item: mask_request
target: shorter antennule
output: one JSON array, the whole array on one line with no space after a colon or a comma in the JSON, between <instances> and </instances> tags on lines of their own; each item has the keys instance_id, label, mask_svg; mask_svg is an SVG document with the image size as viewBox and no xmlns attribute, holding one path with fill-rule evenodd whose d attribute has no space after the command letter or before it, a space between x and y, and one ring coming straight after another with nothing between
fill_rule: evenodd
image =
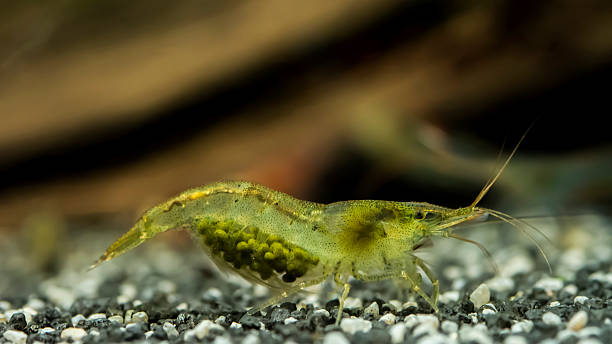
<instances>
[{"instance_id":1,"label":"shorter antennule","mask_svg":"<svg viewBox=\"0 0 612 344\"><path fill-rule=\"evenodd\" d=\"M525 132L520 139L504 163L491 181L486 184L483 188L469 207L475 207L486 194L495 183L511 160L515 154L518 148L525 138L530 129L533 127L533 122Z\"/></svg>"}]
</instances>

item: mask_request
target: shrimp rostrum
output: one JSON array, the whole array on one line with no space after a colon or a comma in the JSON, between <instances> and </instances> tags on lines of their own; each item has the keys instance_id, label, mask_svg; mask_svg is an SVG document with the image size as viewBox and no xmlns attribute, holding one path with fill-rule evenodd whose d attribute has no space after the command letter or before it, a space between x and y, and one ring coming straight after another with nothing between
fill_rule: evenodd
<instances>
[{"instance_id":1,"label":"shrimp rostrum","mask_svg":"<svg viewBox=\"0 0 612 344\"><path fill-rule=\"evenodd\" d=\"M516 151L518 144L493 179L485 186L471 205L456 209L418 202L400 202L376 200L357 200L323 204L300 200L258 184L241 181L220 182L188 190L176 197L147 211L130 230L109 247L91 268L120 255L161 233L173 229L189 230L211 258L221 269L233 271L250 281L264 285L276 290L278 295L257 309L261 309L309 286L321 283L331 275L341 293L336 323L341 319L344 302L350 291L349 277L369 281L392 279L404 281L437 312L438 281L426 264L413 253L432 237L451 237L475 244L487 254L486 248L475 242L452 233L456 226L487 214L512 225L534 239L529 230L536 230L527 223L495 210L478 207L478 203L495 182ZM433 287L429 294L422 288L420 270L426 275Z\"/></svg>"}]
</instances>

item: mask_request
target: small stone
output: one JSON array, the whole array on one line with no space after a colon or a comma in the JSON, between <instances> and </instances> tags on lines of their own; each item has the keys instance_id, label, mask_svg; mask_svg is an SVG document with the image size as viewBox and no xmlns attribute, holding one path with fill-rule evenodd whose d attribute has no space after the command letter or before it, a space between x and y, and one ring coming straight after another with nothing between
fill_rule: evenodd
<instances>
[{"instance_id":1,"label":"small stone","mask_svg":"<svg viewBox=\"0 0 612 344\"><path fill-rule=\"evenodd\" d=\"M379 315L379 308L378 303L374 302L372 302L369 306L364 309L364 316L367 315L369 315L373 317L378 317Z\"/></svg>"},{"instance_id":2,"label":"small stone","mask_svg":"<svg viewBox=\"0 0 612 344\"><path fill-rule=\"evenodd\" d=\"M460 295L459 291L453 290L452 291L448 291L440 295L439 300L439 302L447 304L453 302L458 302L460 297Z\"/></svg>"},{"instance_id":3,"label":"small stone","mask_svg":"<svg viewBox=\"0 0 612 344\"><path fill-rule=\"evenodd\" d=\"M71 327L64 329L61 333L60 338L66 340L70 339L74 341L80 341L83 337L87 335L87 333L84 329L80 328L72 327Z\"/></svg>"},{"instance_id":4,"label":"small stone","mask_svg":"<svg viewBox=\"0 0 612 344\"><path fill-rule=\"evenodd\" d=\"M529 320L523 320L521 321L516 323L512 325L511 330L512 333L530 333L533 328L533 322Z\"/></svg>"},{"instance_id":5,"label":"small stone","mask_svg":"<svg viewBox=\"0 0 612 344\"><path fill-rule=\"evenodd\" d=\"M102 319L107 319L106 314L102 313L93 313L95 314L91 314L87 319L89 321L97 320Z\"/></svg>"},{"instance_id":6,"label":"small stone","mask_svg":"<svg viewBox=\"0 0 612 344\"><path fill-rule=\"evenodd\" d=\"M337 331L333 331L326 334L323 340L323 344L350 344L349 340L342 333Z\"/></svg>"},{"instance_id":7,"label":"small stone","mask_svg":"<svg viewBox=\"0 0 612 344\"><path fill-rule=\"evenodd\" d=\"M123 318L123 317L119 315L115 315L108 318L109 321L114 322L119 324L123 324L124 319Z\"/></svg>"},{"instance_id":8,"label":"small stone","mask_svg":"<svg viewBox=\"0 0 612 344\"><path fill-rule=\"evenodd\" d=\"M186 331L183 338L187 341L194 338L194 337L200 339L204 338L209 332L213 330L224 331L224 328L221 326L216 324L209 320L203 320L193 329Z\"/></svg>"},{"instance_id":9,"label":"small stone","mask_svg":"<svg viewBox=\"0 0 612 344\"><path fill-rule=\"evenodd\" d=\"M479 308L490 301L490 291L487 285L486 284L482 284L474 290L470 296L470 300L474 304L475 308Z\"/></svg>"},{"instance_id":10,"label":"small stone","mask_svg":"<svg viewBox=\"0 0 612 344\"><path fill-rule=\"evenodd\" d=\"M434 335L438 332L437 330L437 326L436 326L431 322L423 322L416 326L416 327L411 334L415 337L419 337L425 334L429 336L433 336Z\"/></svg>"},{"instance_id":11,"label":"small stone","mask_svg":"<svg viewBox=\"0 0 612 344\"><path fill-rule=\"evenodd\" d=\"M448 337L444 335L439 333L434 333L436 334L428 335L418 339L418 344L445 344L449 343L449 339Z\"/></svg>"},{"instance_id":12,"label":"small stone","mask_svg":"<svg viewBox=\"0 0 612 344\"><path fill-rule=\"evenodd\" d=\"M177 338L179 337L179 333L176 329L176 326L170 322L165 322L162 327L164 331L168 337L168 339L172 339Z\"/></svg>"},{"instance_id":13,"label":"small stone","mask_svg":"<svg viewBox=\"0 0 612 344\"><path fill-rule=\"evenodd\" d=\"M507 277L497 276L485 282L491 290L497 292L509 292L513 290L515 286L514 282L511 278Z\"/></svg>"},{"instance_id":14,"label":"small stone","mask_svg":"<svg viewBox=\"0 0 612 344\"><path fill-rule=\"evenodd\" d=\"M312 315L315 316L322 316L326 318L328 318L330 317L330 313L325 309L318 309L314 311L313 311Z\"/></svg>"},{"instance_id":15,"label":"small stone","mask_svg":"<svg viewBox=\"0 0 612 344\"><path fill-rule=\"evenodd\" d=\"M14 329L15 330L22 331L26 329L27 325L27 323L26 318L24 313L18 312L20 313L13 313L10 317L9 324L10 328Z\"/></svg>"},{"instance_id":16,"label":"small stone","mask_svg":"<svg viewBox=\"0 0 612 344\"><path fill-rule=\"evenodd\" d=\"M242 340L241 344L260 344L261 342L259 338L256 334L252 333L250 333Z\"/></svg>"},{"instance_id":17,"label":"small stone","mask_svg":"<svg viewBox=\"0 0 612 344\"><path fill-rule=\"evenodd\" d=\"M28 300L27 306L32 308L38 311L42 310L45 306L45 302L37 298L33 298Z\"/></svg>"},{"instance_id":18,"label":"small stone","mask_svg":"<svg viewBox=\"0 0 612 344\"><path fill-rule=\"evenodd\" d=\"M344 304L344 308L347 309L352 309L361 308L363 307L363 303L361 299L357 298L349 297L347 297Z\"/></svg>"},{"instance_id":19,"label":"small stone","mask_svg":"<svg viewBox=\"0 0 612 344\"><path fill-rule=\"evenodd\" d=\"M527 339L526 341L525 337L516 335L510 335L504 340L504 344L528 344Z\"/></svg>"},{"instance_id":20,"label":"small stone","mask_svg":"<svg viewBox=\"0 0 612 344\"><path fill-rule=\"evenodd\" d=\"M549 307L557 307L561 305L559 301L552 301L551 303L550 301Z\"/></svg>"},{"instance_id":21,"label":"small stone","mask_svg":"<svg viewBox=\"0 0 612 344\"><path fill-rule=\"evenodd\" d=\"M215 300L219 300L222 298L223 294L219 289L215 288L210 288L203 294L204 298L209 299Z\"/></svg>"},{"instance_id":22,"label":"small stone","mask_svg":"<svg viewBox=\"0 0 612 344\"><path fill-rule=\"evenodd\" d=\"M389 334L391 338L391 342L395 344L402 343L404 342L405 334L406 336L407 329L406 325L403 323L399 323L390 327L389 332Z\"/></svg>"},{"instance_id":23,"label":"small stone","mask_svg":"<svg viewBox=\"0 0 612 344\"><path fill-rule=\"evenodd\" d=\"M562 321L560 317L554 313L550 312L547 312L542 315L542 320L545 324L553 326L556 326L561 325Z\"/></svg>"},{"instance_id":24,"label":"small stone","mask_svg":"<svg viewBox=\"0 0 612 344\"><path fill-rule=\"evenodd\" d=\"M391 325L395 324L397 317L392 313L388 313L379 318L379 321L386 323L387 325Z\"/></svg>"},{"instance_id":25,"label":"small stone","mask_svg":"<svg viewBox=\"0 0 612 344\"><path fill-rule=\"evenodd\" d=\"M588 314L584 311L579 311L571 317L567 324L567 328L571 330L576 332L584 328L586 325L588 321Z\"/></svg>"},{"instance_id":26,"label":"small stone","mask_svg":"<svg viewBox=\"0 0 612 344\"><path fill-rule=\"evenodd\" d=\"M228 337L222 336L217 336L213 342L213 344L232 344L232 342Z\"/></svg>"},{"instance_id":27,"label":"small stone","mask_svg":"<svg viewBox=\"0 0 612 344\"><path fill-rule=\"evenodd\" d=\"M601 328L593 326L589 326L582 329L578 332L578 337L580 338L597 337L601 336Z\"/></svg>"},{"instance_id":28,"label":"small stone","mask_svg":"<svg viewBox=\"0 0 612 344\"><path fill-rule=\"evenodd\" d=\"M410 308L417 308L418 310L418 304L414 301L408 301L403 304L401 309L404 310Z\"/></svg>"},{"instance_id":29,"label":"small stone","mask_svg":"<svg viewBox=\"0 0 612 344\"><path fill-rule=\"evenodd\" d=\"M387 302L395 308L395 311L398 311L402 309L402 303L398 300L389 300L391 301Z\"/></svg>"},{"instance_id":30,"label":"small stone","mask_svg":"<svg viewBox=\"0 0 612 344\"><path fill-rule=\"evenodd\" d=\"M240 329L242 328L242 324L236 322L232 322L229 327L233 329Z\"/></svg>"},{"instance_id":31,"label":"small stone","mask_svg":"<svg viewBox=\"0 0 612 344\"><path fill-rule=\"evenodd\" d=\"M132 321L132 317L135 312L135 310L131 309L125 312L124 322L127 323L131 323Z\"/></svg>"},{"instance_id":32,"label":"small stone","mask_svg":"<svg viewBox=\"0 0 612 344\"><path fill-rule=\"evenodd\" d=\"M577 286L573 284L570 284L566 286L562 289L562 292L564 292L570 295L576 295L578 291L578 290Z\"/></svg>"},{"instance_id":33,"label":"small stone","mask_svg":"<svg viewBox=\"0 0 612 344\"><path fill-rule=\"evenodd\" d=\"M458 328L458 324L454 322L448 320L444 320L441 324L441 330L446 333L449 334L457 332Z\"/></svg>"},{"instance_id":34,"label":"small stone","mask_svg":"<svg viewBox=\"0 0 612 344\"><path fill-rule=\"evenodd\" d=\"M563 282L560 278L544 277L536 282L534 286L541 289L549 291L553 291L555 292L561 290L563 287Z\"/></svg>"},{"instance_id":35,"label":"small stone","mask_svg":"<svg viewBox=\"0 0 612 344\"><path fill-rule=\"evenodd\" d=\"M589 300L589 298L585 296L576 296L574 299L574 304L583 304Z\"/></svg>"},{"instance_id":36,"label":"small stone","mask_svg":"<svg viewBox=\"0 0 612 344\"><path fill-rule=\"evenodd\" d=\"M296 318L292 317L287 317L289 318L284 319L284 324L286 325L294 323L298 321Z\"/></svg>"},{"instance_id":37,"label":"small stone","mask_svg":"<svg viewBox=\"0 0 612 344\"><path fill-rule=\"evenodd\" d=\"M558 332L556 338L558 342L563 342L569 338L573 338L576 336L576 332L573 331L568 329L565 329Z\"/></svg>"},{"instance_id":38,"label":"small stone","mask_svg":"<svg viewBox=\"0 0 612 344\"><path fill-rule=\"evenodd\" d=\"M45 334L49 334L55 332L55 329L51 327L46 327L39 329L38 333Z\"/></svg>"},{"instance_id":39,"label":"small stone","mask_svg":"<svg viewBox=\"0 0 612 344\"><path fill-rule=\"evenodd\" d=\"M459 337L461 340L461 342L472 342L482 344L493 344L492 338L488 334L486 330L486 325L484 330L478 325L473 327L468 325L463 325L459 331Z\"/></svg>"},{"instance_id":40,"label":"small stone","mask_svg":"<svg viewBox=\"0 0 612 344\"><path fill-rule=\"evenodd\" d=\"M223 315L219 316L216 320L215 318L215 324L222 325L226 322L226 317Z\"/></svg>"},{"instance_id":41,"label":"small stone","mask_svg":"<svg viewBox=\"0 0 612 344\"><path fill-rule=\"evenodd\" d=\"M343 331L350 334L354 334L357 332L369 332L372 327L372 323L366 320L357 318L344 318L341 322L340 326Z\"/></svg>"},{"instance_id":42,"label":"small stone","mask_svg":"<svg viewBox=\"0 0 612 344\"><path fill-rule=\"evenodd\" d=\"M131 322L134 323L139 323L137 322L144 323L148 323L148 316L146 312L144 312L140 311L142 312L137 312L132 315Z\"/></svg>"},{"instance_id":43,"label":"small stone","mask_svg":"<svg viewBox=\"0 0 612 344\"><path fill-rule=\"evenodd\" d=\"M3 337L8 341L15 344L25 344L27 340L27 334L22 331L14 330L8 330L4 332Z\"/></svg>"},{"instance_id":44,"label":"small stone","mask_svg":"<svg viewBox=\"0 0 612 344\"><path fill-rule=\"evenodd\" d=\"M187 303L185 302L183 302L176 306L176 309L179 311L188 311L189 307Z\"/></svg>"},{"instance_id":45,"label":"small stone","mask_svg":"<svg viewBox=\"0 0 612 344\"><path fill-rule=\"evenodd\" d=\"M486 308L482 310L482 315L484 316L491 315L497 313L493 310L488 308Z\"/></svg>"},{"instance_id":46,"label":"small stone","mask_svg":"<svg viewBox=\"0 0 612 344\"><path fill-rule=\"evenodd\" d=\"M74 327L76 327L80 321L84 320L88 320L81 314L77 314L71 318L71 322Z\"/></svg>"},{"instance_id":47,"label":"small stone","mask_svg":"<svg viewBox=\"0 0 612 344\"><path fill-rule=\"evenodd\" d=\"M144 333L145 339L149 339L154 333L154 331L150 331L152 330L148 331L147 331Z\"/></svg>"}]
</instances>

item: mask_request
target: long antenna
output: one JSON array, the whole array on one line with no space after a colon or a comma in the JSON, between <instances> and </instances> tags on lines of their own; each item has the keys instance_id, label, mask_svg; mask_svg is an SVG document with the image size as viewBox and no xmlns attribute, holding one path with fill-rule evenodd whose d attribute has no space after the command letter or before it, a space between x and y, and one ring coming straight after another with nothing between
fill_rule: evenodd
<instances>
[{"instance_id":1,"label":"long antenna","mask_svg":"<svg viewBox=\"0 0 612 344\"><path fill-rule=\"evenodd\" d=\"M480 201L484 197L500 176L508 164L515 154L518 148L525 138L527 134L533 126L535 122L529 126L516 145L506 160L493 179L488 183L484 187L477 196L473 203L469 206L470 208L476 206Z\"/></svg>"}]
</instances>

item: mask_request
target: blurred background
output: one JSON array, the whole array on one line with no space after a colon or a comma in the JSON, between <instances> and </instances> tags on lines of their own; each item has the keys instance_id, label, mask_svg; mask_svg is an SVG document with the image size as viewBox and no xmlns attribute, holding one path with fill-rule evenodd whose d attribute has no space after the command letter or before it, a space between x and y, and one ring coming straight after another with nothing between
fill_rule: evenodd
<instances>
[{"instance_id":1,"label":"blurred background","mask_svg":"<svg viewBox=\"0 0 612 344\"><path fill-rule=\"evenodd\" d=\"M50 270L71 234L88 229L112 231L107 240L126 230L144 210L188 188L224 179L242 179L258 182L303 199L322 202L356 199L423 201L453 207L468 205L529 126L536 121L509 167L481 204L520 216L564 218L584 214L609 214L612 203L612 137L606 121L610 114L610 81L612 77L612 3L604 0L567 1L328 1L288 2L283 0L259 1L69 1L54 2L24 1L4 3L0 18L0 231L4 243L19 245L41 268ZM110 241L101 241L98 247L103 250Z\"/></svg>"}]
</instances>

